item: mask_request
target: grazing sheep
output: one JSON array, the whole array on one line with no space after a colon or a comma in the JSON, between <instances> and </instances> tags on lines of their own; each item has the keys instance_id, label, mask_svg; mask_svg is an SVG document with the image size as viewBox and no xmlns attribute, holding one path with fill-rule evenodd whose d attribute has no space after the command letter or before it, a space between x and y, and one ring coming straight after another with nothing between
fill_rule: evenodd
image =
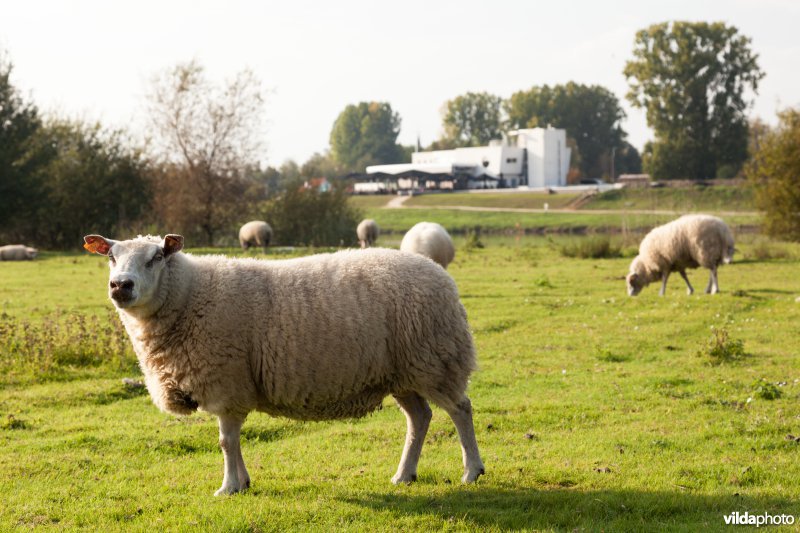
<instances>
[{"instance_id":1,"label":"grazing sheep","mask_svg":"<svg viewBox=\"0 0 800 533\"><path fill-rule=\"evenodd\" d=\"M38 254L38 249L19 244L7 245L0 247L0 261L13 261L34 260Z\"/></svg>"},{"instance_id":2,"label":"grazing sheep","mask_svg":"<svg viewBox=\"0 0 800 533\"><path fill-rule=\"evenodd\" d=\"M377 223L372 219L365 219L360 222L357 227L357 235L362 249L372 246L376 241L379 234L379 229Z\"/></svg>"},{"instance_id":3,"label":"grazing sheep","mask_svg":"<svg viewBox=\"0 0 800 533\"><path fill-rule=\"evenodd\" d=\"M440 225L436 223L426 222L420 222L414 226L407 232L403 238L399 250L408 252L421 254L428 257L446 269L447 267L454 258L455 250L452 240L446 230Z\"/></svg>"},{"instance_id":4,"label":"grazing sheep","mask_svg":"<svg viewBox=\"0 0 800 533\"><path fill-rule=\"evenodd\" d=\"M463 482L474 482L484 471L475 438L470 401L465 393L469 376L476 366L475 348L454 281L442 269L418 255L377 248L276 261L182 254L183 236L172 235L115 241L94 234L84 237L87 250L110 257L109 294L130 337L154 403L164 411L186 415L199 408L219 417L220 443L224 456L224 479L217 495L242 491L251 483L240 450L240 431L247 414L254 410L305 420L317 420L360 417L380 407L385 396L392 394L407 418L407 437L394 483L415 481L421 449L431 416L428 400L442 407L453 420L460 437L464 467Z\"/></svg>"},{"instance_id":5,"label":"grazing sheep","mask_svg":"<svg viewBox=\"0 0 800 533\"><path fill-rule=\"evenodd\" d=\"M688 295L695 291L686 276L686 269L701 266L710 270L710 279L705 293L716 294L719 290L717 275L717 267L723 263L731 263L734 251L734 239L728 226L719 218L707 215L685 215L676 220L651 230L641 242L638 256L632 261L626 281L629 296L635 296L649 283L661 279L662 285L659 294L664 295L668 278L671 272L677 271L686 282Z\"/></svg>"},{"instance_id":6,"label":"grazing sheep","mask_svg":"<svg viewBox=\"0 0 800 533\"><path fill-rule=\"evenodd\" d=\"M266 254L266 252L272 238L272 229L270 225L263 221L251 221L244 224L239 231L239 241L243 250L246 250L252 246L261 246Z\"/></svg>"}]
</instances>

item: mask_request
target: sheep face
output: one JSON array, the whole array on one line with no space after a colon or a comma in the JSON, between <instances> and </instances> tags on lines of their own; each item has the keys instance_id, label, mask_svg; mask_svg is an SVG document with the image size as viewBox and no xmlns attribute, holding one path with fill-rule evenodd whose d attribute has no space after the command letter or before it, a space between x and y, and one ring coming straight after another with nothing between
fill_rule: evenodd
<instances>
[{"instance_id":1,"label":"sheep face","mask_svg":"<svg viewBox=\"0 0 800 533\"><path fill-rule=\"evenodd\" d=\"M108 256L110 269L109 284L109 297L118 309L138 310L148 314L167 264L171 255L181 250L183 245L183 237L179 235L168 235L161 241L142 239L123 241L116 241L97 235L84 236L86 250Z\"/></svg>"},{"instance_id":2,"label":"sheep face","mask_svg":"<svg viewBox=\"0 0 800 533\"><path fill-rule=\"evenodd\" d=\"M645 284L641 276L634 272L629 274L626 278L627 291L629 296L635 296L639 294L643 288L644 288Z\"/></svg>"},{"instance_id":3,"label":"sheep face","mask_svg":"<svg viewBox=\"0 0 800 533\"><path fill-rule=\"evenodd\" d=\"M629 273L626 278L627 291L629 296L637 296L641 291L649 282L649 280L640 264L638 256L631 262Z\"/></svg>"}]
</instances>

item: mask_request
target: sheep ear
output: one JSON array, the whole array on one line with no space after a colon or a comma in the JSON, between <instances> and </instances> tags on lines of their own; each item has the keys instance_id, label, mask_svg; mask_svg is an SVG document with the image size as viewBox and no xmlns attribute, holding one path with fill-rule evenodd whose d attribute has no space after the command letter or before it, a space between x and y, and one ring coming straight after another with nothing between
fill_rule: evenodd
<instances>
[{"instance_id":1,"label":"sheep ear","mask_svg":"<svg viewBox=\"0 0 800 533\"><path fill-rule=\"evenodd\" d=\"M111 249L116 242L110 239L107 239L99 235L88 235L83 238L85 242L84 247L87 251L103 255L108 255Z\"/></svg>"},{"instance_id":2,"label":"sheep ear","mask_svg":"<svg viewBox=\"0 0 800 533\"><path fill-rule=\"evenodd\" d=\"M183 236L175 234L169 234L164 237L163 252L165 257L169 256L182 250L184 244L184 240Z\"/></svg>"}]
</instances>

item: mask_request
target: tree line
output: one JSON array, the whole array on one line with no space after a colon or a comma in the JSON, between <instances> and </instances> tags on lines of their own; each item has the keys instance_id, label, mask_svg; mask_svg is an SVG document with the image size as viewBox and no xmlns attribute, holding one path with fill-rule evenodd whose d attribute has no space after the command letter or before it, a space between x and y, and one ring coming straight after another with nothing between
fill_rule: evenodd
<instances>
[{"instance_id":1,"label":"tree line","mask_svg":"<svg viewBox=\"0 0 800 533\"><path fill-rule=\"evenodd\" d=\"M175 230L198 244L232 244L238 224L252 218L282 217L276 236L283 244L349 244L359 214L348 206L341 186L326 194L306 185L311 178L344 176L373 164L408 162L415 147L397 143L402 118L387 102L362 102L344 107L331 128L329 149L315 154L301 165L290 160L277 167L260 168L264 153L262 125L264 97L260 81L247 69L223 84L212 83L199 63L189 62L156 74L147 89L148 142L136 144L127 132L67 118L45 116L12 85L12 61L0 54L0 242L28 242L48 248L73 248L83 234L102 230L113 236ZM760 121L747 122L748 94L756 92L763 75L748 38L724 23L670 22L652 25L636 33L632 57L623 70L631 88L625 98L634 106L644 109L655 138L640 154L628 141L622 123L626 116L617 97L605 87L575 83L535 85L504 98L484 92L472 92L457 96L442 105L442 134L424 148L431 150L486 144L517 129L551 125L565 129L574 154L569 178L608 177L613 163L616 173L646 171L657 179L733 177L744 172L759 186L759 199L776 189L792 199L791 186L767 187L779 156L757 156L757 150L793 145L776 139L790 136L797 122L790 110L781 114L781 126L773 132ZM787 203L762 201L766 207ZM318 217L315 223L300 219Z\"/></svg>"}]
</instances>

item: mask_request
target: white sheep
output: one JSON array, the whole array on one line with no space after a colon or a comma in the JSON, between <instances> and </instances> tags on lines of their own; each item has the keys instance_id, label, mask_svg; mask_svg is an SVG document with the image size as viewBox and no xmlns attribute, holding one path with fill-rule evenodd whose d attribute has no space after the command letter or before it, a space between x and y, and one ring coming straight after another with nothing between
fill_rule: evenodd
<instances>
[{"instance_id":1,"label":"white sheep","mask_svg":"<svg viewBox=\"0 0 800 533\"><path fill-rule=\"evenodd\" d=\"M452 240L446 230L440 224L429 222L420 222L411 228L404 236L401 242L400 250L413 253L421 254L428 257L446 269L454 258L455 250Z\"/></svg>"},{"instance_id":2,"label":"white sheep","mask_svg":"<svg viewBox=\"0 0 800 533\"><path fill-rule=\"evenodd\" d=\"M251 221L244 224L239 231L239 241L243 250L247 250L250 246L258 246L262 247L265 253L271 241L273 232L271 227L267 222L261 221Z\"/></svg>"},{"instance_id":3,"label":"white sheep","mask_svg":"<svg viewBox=\"0 0 800 533\"><path fill-rule=\"evenodd\" d=\"M686 282L688 294L692 294L694 290L686 274L686 268L696 268L700 266L710 270L710 279L705 293L716 294L719 290L717 275L717 269L720 264L731 263L734 251L734 241L731 231L724 221L715 216L699 215L686 215L650 231L641 242L638 255L631 263L629 273L626 279L628 294L635 297L648 283L661 279L662 285L659 294L664 295L668 278L671 272L677 271Z\"/></svg>"},{"instance_id":4,"label":"white sheep","mask_svg":"<svg viewBox=\"0 0 800 533\"><path fill-rule=\"evenodd\" d=\"M38 249L19 244L13 245L0 246L0 261L13 261L34 260L38 254Z\"/></svg>"},{"instance_id":5,"label":"white sheep","mask_svg":"<svg viewBox=\"0 0 800 533\"><path fill-rule=\"evenodd\" d=\"M376 241L379 234L379 228L374 219L364 219L357 225L357 235L362 249L372 246Z\"/></svg>"},{"instance_id":6,"label":"white sheep","mask_svg":"<svg viewBox=\"0 0 800 533\"><path fill-rule=\"evenodd\" d=\"M96 235L85 236L86 249L110 257L109 294L132 341L153 402L162 410L185 415L199 408L219 417L220 445L224 454L224 479L217 495L237 492L248 487L250 480L240 450L240 429L248 413L254 410L298 419L315 420L361 417L381 406L384 397L392 394L407 418L407 437L394 483L415 481L421 449L431 417L430 400L444 409L454 421L461 441L465 482L475 481L484 471L474 433L471 404L465 392L470 374L476 367L475 347L454 281L443 270L422 256L384 249L355 250L277 261L182 254L183 237L176 235L116 241Z\"/></svg>"}]
</instances>

